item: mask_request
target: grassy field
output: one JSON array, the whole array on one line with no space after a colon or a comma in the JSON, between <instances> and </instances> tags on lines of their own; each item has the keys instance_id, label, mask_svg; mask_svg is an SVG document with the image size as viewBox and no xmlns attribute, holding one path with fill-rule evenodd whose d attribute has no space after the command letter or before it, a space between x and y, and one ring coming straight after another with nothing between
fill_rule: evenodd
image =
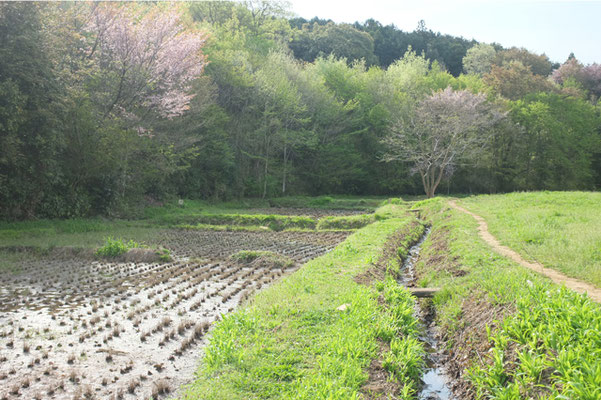
<instances>
[{"instance_id":1,"label":"grassy field","mask_svg":"<svg viewBox=\"0 0 601 400\"><path fill-rule=\"evenodd\" d=\"M270 200L248 199L237 201L215 203L195 200L185 200L182 206L175 201L156 207L147 207L138 218L129 220L118 219L114 220L99 218L60 220L43 220L16 222L0 222L0 246L30 246L45 249L60 246L82 247L86 248L100 246L107 235L140 242L151 241L162 234L162 229L178 227L192 229L223 230L263 230L334 229L355 229L370 223L374 219L358 216L335 217L327 219L318 227L321 218L310 216L289 216L268 213L276 207L290 207L306 209L307 213L313 210L342 210L372 213L387 199L381 198L365 198L342 196L338 197L323 196L319 197L291 197Z\"/></svg>"},{"instance_id":2,"label":"grassy field","mask_svg":"<svg viewBox=\"0 0 601 400\"><path fill-rule=\"evenodd\" d=\"M470 216L449 208L443 199L435 199L416 204L425 220L432 225L432 233L426 241L416 270L420 286L437 286L443 288L432 301L438 323L447 339L447 346L450 356L450 370L470 383L463 391L464 398L519 399L531 398L548 399L601 399L601 308L586 297L563 288L495 253L478 237L476 221ZM550 195L541 193L532 197L549 199ZM566 194L557 194L559 199L565 199ZM470 201L470 205L477 203L477 198ZM556 209L557 205L553 204L549 208Z\"/></svg>"},{"instance_id":3,"label":"grassy field","mask_svg":"<svg viewBox=\"0 0 601 400\"><path fill-rule=\"evenodd\" d=\"M457 203L485 218L491 232L504 244L510 247L527 259L538 261L546 266L560 271L569 276L587 281L601 288L601 193L583 192L535 192L533 193L515 193L504 195L487 195L465 198Z\"/></svg>"},{"instance_id":4,"label":"grassy field","mask_svg":"<svg viewBox=\"0 0 601 400\"><path fill-rule=\"evenodd\" d=\"M247 307L227 316L215 329L196 381L186 390L185 399L251 399L255 398L336 399L352 399L361 397L361 391L368 378L367 370L372 359L382 356L384 367L401 386L399 396L410 399L417 389L423 362L423 346L417 339L418 333L411 296L390 277L377 283L375 287L359 284L353 278L363 273L379 260L389 236L400 230L406 231L399 246L405 251L421 234L423 227L414 217L408 216L399 208L393 218L376 222L356 232L333 251L308 263L293 275L260 293ZM389 269L399 269L398 260L391 260ZM385 342L387 350L380 353L379 341ZM344 304L345 311L337 310Z\"/></svg>"}]
</instances>

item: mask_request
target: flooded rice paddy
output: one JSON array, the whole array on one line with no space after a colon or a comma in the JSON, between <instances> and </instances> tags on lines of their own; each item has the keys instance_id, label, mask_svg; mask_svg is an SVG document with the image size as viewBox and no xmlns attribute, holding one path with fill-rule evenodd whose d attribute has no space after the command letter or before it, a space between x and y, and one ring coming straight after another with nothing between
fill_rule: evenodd
<instances>
[{"instance_id":1,"label":"flooded rice paddy","mask_svg":"<svg viewBox=\"0 0 601 400\"><path fill-rule=\"evenodd\" d=\"M114 263L57 256L23 261L18 273L0 272L0 399L143 399L164 397L192 379L209 332L213 323L245 301L252 294L298 268L304 263L332 249L346 237L349 233L291 232L224 232L167 230L156 243L170 249L175 261L164 263ZM293 266L281 267L267 263L243 263L230 260L230 256L242 250L272 251L294 260Z\"/></svg>"}]
</instances>

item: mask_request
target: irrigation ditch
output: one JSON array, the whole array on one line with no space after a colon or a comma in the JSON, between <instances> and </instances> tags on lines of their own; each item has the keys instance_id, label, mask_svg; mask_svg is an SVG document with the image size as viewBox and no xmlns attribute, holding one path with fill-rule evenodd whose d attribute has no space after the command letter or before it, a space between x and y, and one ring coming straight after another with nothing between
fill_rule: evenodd
<instances>
[{"instance_id":1,"label":"irrigation ditch","mask_svg":"<svg viewBox=\"0 0 601 400\"><path fill-rule=\"evenodd\" d=\"M449 384L451 379L447 376L444 364L445 360L444 352L440 345L439 340L440 334L435 322L433 309L428 298L433 291L426 290L421 292L424 298L418 298L416 302L416 316L420 322L420 339L424 345L427 354L426 359L426 367L421 379L423 384L422 388L418 396L419 400L450 400L454 399ZM415 283L415 263L418 261L420 252L424 242L428 237L431 231L431 227L427 227L418 242L410 248L408 255L404 261L401 270L401 274L398 280L400 284L407 288L413 287Z\"/></svg>"}]
</instances>

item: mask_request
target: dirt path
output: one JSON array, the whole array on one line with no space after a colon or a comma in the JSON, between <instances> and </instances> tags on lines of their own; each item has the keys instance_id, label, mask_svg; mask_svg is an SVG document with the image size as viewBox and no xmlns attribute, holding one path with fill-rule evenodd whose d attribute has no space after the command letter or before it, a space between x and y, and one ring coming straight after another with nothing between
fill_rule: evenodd
<instances>
[{"instance_id":1,"label":"dirt path","mask_svg":"<svg viewBox=\"0 0 601 400\"><path fill-rule=\"evenodd\" d=\"M458 210L468 214L475 218L479 225L479 233L482 239L488 244L497 252L502 255L511 259L521 265L547 277L557 284L564 285L568 288L580 293L587 293L590 298L596 302L601 303L601 289L590 284L567 276L553 269L547 268L541 264L536 262L530 262L525 260L516 252L508 247L503 245L489 232L487 224L481 216L477 215L458 205L453 200L449 200L449 205Z\"/></svg>"}]
</instances>

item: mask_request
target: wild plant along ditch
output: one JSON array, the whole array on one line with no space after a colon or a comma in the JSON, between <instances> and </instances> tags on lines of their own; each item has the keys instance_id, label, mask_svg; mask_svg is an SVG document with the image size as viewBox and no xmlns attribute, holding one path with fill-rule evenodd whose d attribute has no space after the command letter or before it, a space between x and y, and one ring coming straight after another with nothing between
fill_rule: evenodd
<instances>
[{"instance_id":1,"label":"wild plant along ditch","mask_svg":"<svg viewBox=\"0 0 601 400\"><path fill-rule=\"evenodd\" d=\"M592 400L601 398L601 314L599 306L589 298L562 287L498 254L479 238L476 221L472 217L449 208L444 199L434 199L415 204L421 214L432 226L432 230L422 249L420 259L414 267L418 286L442 287L441 291L433 299L437 322L445 339L447 358L447 371L453 379L450 383L459 398L521 399L526 398L555 399L559 398Z\"/></svg>"},{"instance_id":2,"label":"wild plant along ditch","mask_svg":"<svg viewBox=\"0 0 601 400\"><path fill-rule=\"evenodd\" d=\"M388 214L354 233L332 251L307 263L298 271L257 295L249 306L226 316L213 332L211 341L205 350L206 355L195 380L188 388L183 399L199 399L293 398L298 399L332 398L336 399L369 398L392 394L408 399L414 398L419 389L424 363L424 345L419 341L420 330L415 316L414 299L392 276L399 272L398 253L405 254L421 235L423 227L414 217L407 214L405 206L386 207Z\"/></svg>"},{"instance_id":3,"label":"wild plant along ditch","mask_svg":"<svg viewBox=\"0 0 601 400\"><path fill-rule=\"evenodd\" d=\"M416 316L419 318L420 340L424 345L426 352L425 359L425 364L421 379L422 383L422 387L417 398L427 400L443 400L452 399L451 391L448 385L448 379L444 367L444 362L445 358L441 347L439 343L439 332L435 324L434 318L431 314L431 306L428 304L429 300L418 300L416 303ZM415 264L418 259L422 245L427 238L431 231L431 227L427 227L419 241L415 245L411 247L403 263L400 280L398 281L406 287L414 284L415 280Z\"/></svg>"}]
</instances>

